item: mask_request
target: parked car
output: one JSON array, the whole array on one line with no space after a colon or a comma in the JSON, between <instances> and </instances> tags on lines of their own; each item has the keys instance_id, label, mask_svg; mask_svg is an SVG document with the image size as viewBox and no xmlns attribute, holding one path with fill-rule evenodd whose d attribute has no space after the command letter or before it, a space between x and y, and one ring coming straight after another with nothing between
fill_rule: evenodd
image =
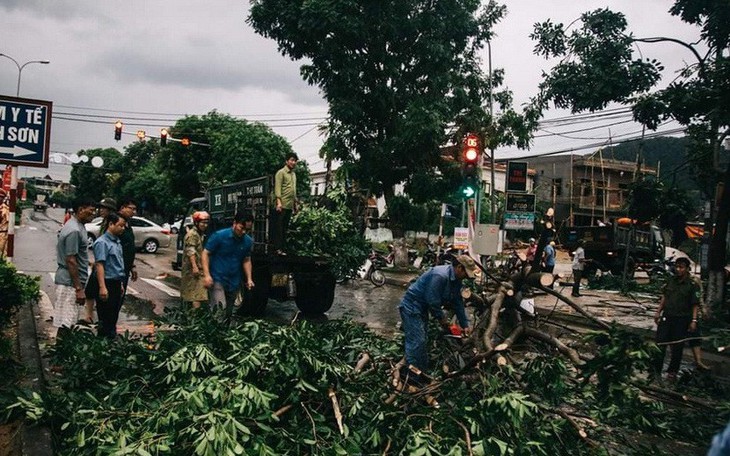
<instances>
[{"instance_id":1,"label":"parked car","mask_svg":"<svg viewBox=\"0 0 730 456\"><path fill-rule=\"evenodd\" d=\"M149 253L155 253L160 248L168 248L171 242L170 230L163 227L143 217L133 216L129 223L133 229L135 234L135 247L139 250ZM103 219L102 217L98 217L85 225L90 245L99 236L101 224Z\"/></svg>"},{"instance_id":2,"label":"parked car","mask_svg":"<svg viewBox=\"0 0 730 456\"><path fill-rule=\"evenodd\" d=\"M174 235L174 234L178 234L178 233L183 225L187 226L188 225L192 224L192 217L189 216L183 219L182 218L176 221L172 224L166 224L168 223L163 224L163 227L169 227L170 233Z\"/></svg>"}]
</instances>

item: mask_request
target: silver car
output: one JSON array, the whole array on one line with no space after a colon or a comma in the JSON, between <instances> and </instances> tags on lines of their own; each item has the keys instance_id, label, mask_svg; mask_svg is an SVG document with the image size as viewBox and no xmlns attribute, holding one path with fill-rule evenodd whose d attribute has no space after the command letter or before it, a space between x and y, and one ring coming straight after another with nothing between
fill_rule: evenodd
<instances>
[{"instance_id":1,"label":"silver car","mask_svg":"<svg viewBox=\"0 0 730 456\"><path fill-rule=\"evenodd\" d=\"M165 248L169 247L171 240L170 231L155 223L143 217L133 216L129 221L130 226L132 227L135 235L135 246L137 249L147 253L156 253L159 248ZM90 245L99 236L103 217L98 217L85 225Z\"/></svg>"}]
</instances>

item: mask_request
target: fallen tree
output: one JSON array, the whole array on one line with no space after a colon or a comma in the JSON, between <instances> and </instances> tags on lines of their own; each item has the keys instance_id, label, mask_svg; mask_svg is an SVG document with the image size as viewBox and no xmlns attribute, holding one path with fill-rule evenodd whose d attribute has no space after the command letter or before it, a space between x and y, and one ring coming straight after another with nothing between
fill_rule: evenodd
<instances>
[{"instance_id":1,"label":"fallen tree","mask_svg":"<svg viewBox=\"0 0 730 456\"><path fill-rule=\"evenodd\" d=\"M171 330L157 331L155 338L122 337L112 344L80 329L60 338L51 352L51 362L61 368L54 387L42 395L24 395L7 410L50 423L62 454L368 454L602 454L613 451L644 454L651 450L636 434L670 436L703 446L726 417L722 414L710 417L693 402L686 408L680 402L668 407L655 400L647 400L645 383L638 379L650 360L651 345L614 327L591 333L579 343L592 346L592 356L574 356L577 348L545 331L534 321L524 320L510 326L509 318L498 318L492 347L482 348L483 334L451 344L433 326L430 341L433 370L426 374L431 383L422 388L393 385L393 373L402 354L401 342L382 339L356 323L337 321L316 324L299 320L283 326L256 320L243 321L228 327L207 316L174 311L165 318ZM460 369L443 372L444 361L460 358ZM703 417L689 430L685 424L693 413ZM493 310L499 298L486 297Z\"/></svg>"}]
</instances>

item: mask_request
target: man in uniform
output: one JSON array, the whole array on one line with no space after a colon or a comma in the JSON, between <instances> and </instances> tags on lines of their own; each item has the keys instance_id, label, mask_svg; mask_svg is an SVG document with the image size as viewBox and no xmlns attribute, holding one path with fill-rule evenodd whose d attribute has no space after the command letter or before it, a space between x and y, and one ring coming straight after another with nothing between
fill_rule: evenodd
<instances>
[{"instance_id":1,"label":"man in uniform","mask_svg":"<svg viewBox=\"0 0 730 456\"><path fill-rule=\"evenodd\" d=\"M695 332L697 328L699 305L699 287L689 274L689 259L680 256L675 263L675 275L667 281L654 319L657 326L656 340L661 350L661 355L656 364L657 373L661 373L667 345L671 346L671 356L667 374L668 379L675 380L680 367L684 345L684 341L687 337L688 332Z\"/></svg>"}]
</instances>

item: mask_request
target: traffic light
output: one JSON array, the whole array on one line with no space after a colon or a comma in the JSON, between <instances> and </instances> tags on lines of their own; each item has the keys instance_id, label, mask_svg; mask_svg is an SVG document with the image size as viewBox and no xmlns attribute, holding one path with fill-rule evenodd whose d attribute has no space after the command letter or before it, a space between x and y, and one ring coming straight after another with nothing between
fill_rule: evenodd
<instances>
[{"instance_id":1,"label":"traffic light","mask_svg":"<svg viewBox=\"0 0 730 456\"><path fill-rule=\"evenodd\" d=\"M146 132L143 130L138 130L136 134L137 138L141 141L144 141L146 137Z\"/></svg>"},{"instance_id":2,"label":"traffic light","mask_svg":"<svg viewBox=\"0 0 730 456\"><path fill-rule=\"evenodd\" d=\"M477 193L478 185L478 181L475 176L465 176L462 185L461 189L461 193L464 199L468 199L475 198Z\"/></svg>"},{"instance_id":3,"label":"traffic light","mask_svg":"<svg viewBox=\"0 0 730 456\"><path fill-rule=\"evenodd\" d=\"M160 146L165 146L167 142L168 133L167 129L164 128L160 130Z\"/></svg>"},{"instance_id":4,"label":"traffic light","mask_svg":"<svg viewBox=\"0 0 730 456\"><path fill-rule=\"evenodd\" d=\"M114 139L118 141L121 140L123 124L120 120L115 123L115 128Z\"/></svg>"},{"instance_id":5,"label":"traffic light","mask_svg":"<svg viewBox=\"0 0 730 456\"><path fill-rule=\"evenodd\" d=\"M463 182L461 188L461 193L464 199L468 199L476 197L479 186L479 160L480 156L479 137L470 133L465 136L463 141L461 153L462 171Z\"/></svg>"},{"instance_id":6,"label":"traffic light","mask_svg":"<svg viewBox=\"0 0 730 456\"><path fill-rule=\"evenodd\" d=\"M183 146L185 147L190 146L191 142L189 138L187 137L183 137L180 142L182 146Z\"/></svg>"}]
</instances>

